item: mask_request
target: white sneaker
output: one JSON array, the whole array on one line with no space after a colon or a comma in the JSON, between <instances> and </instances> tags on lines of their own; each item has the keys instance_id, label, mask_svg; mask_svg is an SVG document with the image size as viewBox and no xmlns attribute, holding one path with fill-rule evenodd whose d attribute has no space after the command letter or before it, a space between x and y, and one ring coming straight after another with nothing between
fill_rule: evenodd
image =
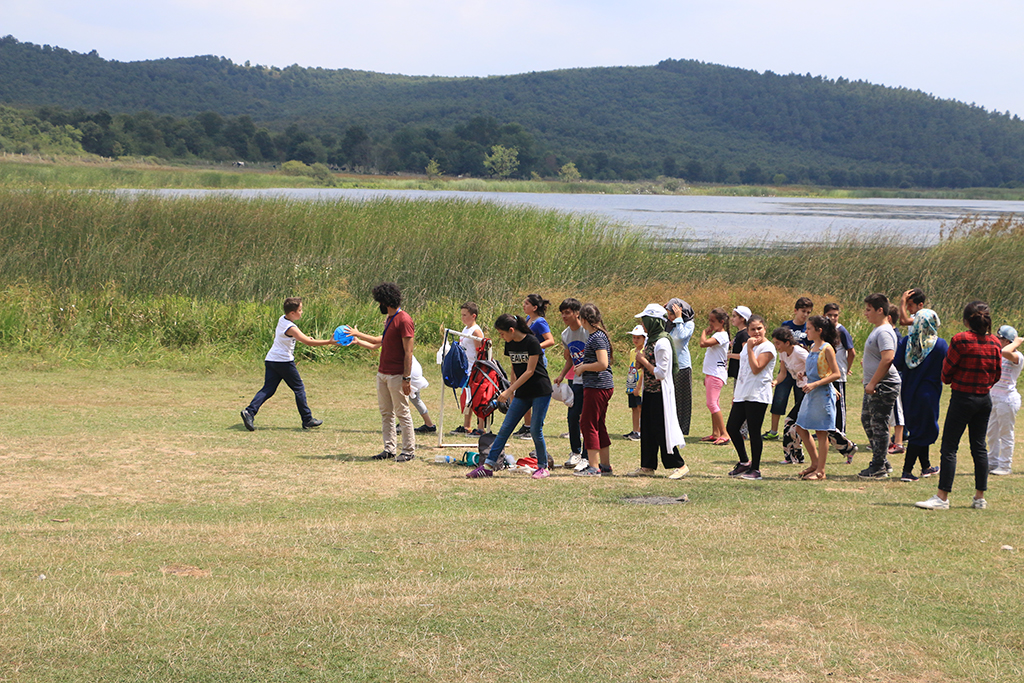
<instances>
[{"instance_id":1,"label":"white sneaker","mask_svg":"<svg viewBox=\"0 0 1024 683\"><path fill-rule=\"evenodd\" d=\"M688 466L685 465L679 468L678 468L671 473L668 477L669 479L676 480L680 479L688 474L690 470Z\"/></svg>"},{"instance_id":2,"label":"white sneaker","mask_svg":"<svg viewBox=\"0 0 1024 683\"><path fill-rule=\"evenodd\" d=\"M936 495L934 495L926 501L922 501L915 503L916 507L924 509L940 510L949 509L950 506L948 500L943 500Z\"/></svg>"},{"instance_id":3,"label":"white sneaker","mask_svg":"<svg viewBox=\"0 0 1024 683\"><path fill-rule=\"evenodd\" d=\"M572 453L569 458L564 465L565 468L575 468L580 462L582 458L581 454L576 453Z\"/></svg>"},{"instance_id":4,"label":"white sneaker","mask_svg":"<svg viewBox=\"0 0 1024 683\"><path fill-rule=\"evenodd\" d=\"M973 498L971 506L974 509L986 509L987 503L984 498Z\"/></svg>"},{"instance_id":5,"label":"white sneaker","mask_svg":"<svg viewBox=\"0 0 1024 683\"><path fill-rule=\"evenodd\" d=\"M655 470L648 470L641 467L637 469L626 474L625 476L630 477L652 477L656 474Z\"/></svg>"},{"instance_id":6,"label":"white sneaker","mask_svg":"<svg viewBox=\"0 0 1024 683\"><path fill-rule=\"evenodd\" d=\"M581 458L580 462L574 466L574 472L581 472L589 467L589 460Z\"/></svg>"},{"instance_id":7,"label":"white sneaker","mask_svg":"<svg viewBox=\"0 0 1024 683\"><path fill-rule=\"evenodd\" d=\"M1002 476L1011 474L1011 470L1007 468L998 468L989 472L990 475Z\"/></svg>"}]
</instances>

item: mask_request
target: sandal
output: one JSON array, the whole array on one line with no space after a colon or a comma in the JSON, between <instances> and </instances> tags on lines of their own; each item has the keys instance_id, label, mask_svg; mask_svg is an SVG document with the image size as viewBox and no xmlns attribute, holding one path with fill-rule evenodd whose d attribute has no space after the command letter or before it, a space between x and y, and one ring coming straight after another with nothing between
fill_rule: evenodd
<instances>
[{"instance_id":1,"label":"sandal","mask_svg":"<svg viewBox=\"0 0 1024 683\"><path fill-rule=\"evenodd\" d=\"M722 437L712 442L712 445L719 446L727 445L730 443L730 439L727 437Z\"/></svg>"},{"instance_id":2,"label":"sandal","mask_svg":"<svg viewBox=\"0 0 1024 683\"><path fill-rule=\"evenodd\" d=\"M827 478L824 472L813 472L802 478L807 481L822 481Z\"/></svg>"},{"instance_id":3,"label":"sandal","mask_svg":"<svg viewBox=\"0 0 1024 683\"><path fill-rule=\"evenodd\" d=\"M802 479L806 478L806 476L815 472L815 468L813 466L805 469L801 471L797 474L798 478Z\"/></svg>"},{"instance_id":4,"label":"sandal","mask_svg":"<svg viewBox=\"0 0 1024 683\"><path fill-rule=\"evenodd\" d=\"M721 437L715 437L714 435L710 435L699 439L699 442L712 442L716 441L716 440Z\"/></svg>"}]
</instances>

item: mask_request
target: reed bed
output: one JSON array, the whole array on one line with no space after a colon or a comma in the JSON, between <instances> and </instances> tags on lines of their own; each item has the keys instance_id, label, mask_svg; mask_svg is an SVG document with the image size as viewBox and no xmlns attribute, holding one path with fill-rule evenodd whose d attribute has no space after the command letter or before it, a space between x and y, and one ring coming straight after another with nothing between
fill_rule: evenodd
<instances>
[{"instance_id":1,"label":"reed bed","mask_svg":"<svg viewBox=\"0 0 1024 683\"><path fill-rule=\"evenodd\" d=\"M1020 267L1024 244L1022 220L1011 216L989 223L970 216L948 227L937 245L905 243L892 238L846 235L818 244L787 248L752 245L693 253L657 245L640 233L591 218L465 200L376 200L357 202L313 202L276 199L127 197L106 192L0 191L0 349L47 351L80 360L99 348L116 349L137 359L161 358L172 349L250 356L261 351L285 296L300 295L307 301L303 330L324 337L342 322L377 330L381 318L368 296L373 285L382 280L398 281L418 322L420 343L436 344L443 326L456 326L459 303L470 298L482 305L481 321L488 325L499 312L518 312L523 294L537 290L556 303L567 295L599 303L613 336L625 347L634 312L646 303L681 296L692 302L702 323L710 307L744 304L774 321L789 317L795 297L808 294L818 305L834 300L844 305L844 323L860 338L862 298L874 290L895 297L911 286L922 286L952 333L965 301L978 298L991 302L997 320L1021 326L1024 321L1024 284ZM302 349L307 359L356 357L353 351Z\"/></svg>"}]
</instances>

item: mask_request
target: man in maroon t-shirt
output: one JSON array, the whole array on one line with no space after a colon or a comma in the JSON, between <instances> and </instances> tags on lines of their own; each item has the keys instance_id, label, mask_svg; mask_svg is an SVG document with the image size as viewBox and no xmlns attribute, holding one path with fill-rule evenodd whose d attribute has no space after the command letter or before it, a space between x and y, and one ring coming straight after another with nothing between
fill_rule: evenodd
<instances>
[{"instance_id":1,"label":"man in maroon t-shirt","mask_svg":"<svg viewBox=\"0 0 1024 683\"><path fill-rule=\"evenodd\" d=\"M381 313L387 315L384 331L380 337L371 336L352 328L351 333L361 347L381 349L379 365L376 380L378 403L382 419L382 431L384 450L373 458L380 460L393 458L398 462L406 462L415 458L415 448L413 423L409 405L414 339L414 324L410 315L401 308L401 292L395 283L381 283L372 290L372 297L379 304ZM396 455L397 441L395 425L396 416L401 426L402 445L401 454Z\"/></svg>"}]
</instances>

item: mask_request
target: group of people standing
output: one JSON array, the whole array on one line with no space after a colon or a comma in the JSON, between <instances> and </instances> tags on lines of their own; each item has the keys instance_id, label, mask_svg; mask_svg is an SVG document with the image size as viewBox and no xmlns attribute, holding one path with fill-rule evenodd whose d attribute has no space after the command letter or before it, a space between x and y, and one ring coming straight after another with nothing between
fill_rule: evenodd
<instances>
[{"instance_id":1,"label":"group of people standing","mask_svg":"<svg viewBox=\"0 0 1024 683\"><path fill-rule=\"evenodd\" d=\"M939 321L919 290L908 290L897 308L879 293L866 297L864 315L873 327L864 344L862 422L873 455L861 478L885 478L891 472L889 429L896 401L902 396L906 448L902 480L917 481L913 469L919 462L922 476L940 475L937 495L916 505L931 509L946 509L953 481L959 438L968 429L975 468L975 507L984 508L988 474L1010 473L1013 444L1013 422L1021 401L1015 385L1022 366L1021 339L1013 328L1003 326L992 336L990 314L984 302L971 302L964 311L965 329L947 343L938 335ZM703 368L706 405L711 415L712 433L700 441L733 446L739 459L729 476L760 480L764 441L779 439L779 424L795 389L794 406L783 427L784 462L802 463L805 448L810 461L799 477L811 481L826 480L825 463L830 443L850 462L858 447L845 437L846 381L856 352L851 334L838 322L840 306L828 303L823 316L814 316L811 299L799 298L792 318L769 334L765 320L745 306L710 311L698 343L705 350ZM510 364L510 386L496 398L509 406L484 462L467 474L469 478L489 477L501 468L505 446L513 436L532 439L537 463L533 478L550 477L551 462L543 432L553 390L567 381L572 395L567 420L571 454L565 466L581 477L612 475L606 415L614 391L612 342L598 306L567 297L560 305L564 366L552 382L544 352L556 342L544 315L551 302L534 293L523 300L523 316L502 314L494 325ZM691 426L693 374L689 346L696 329L695 313L687 302L674 297L664 306L653 302L637 313L626 383L628 404L634 415L633 430L624 437L640 441L640 464L626 476L655 476L659 461L674 480L690 472L681 453ZM380 337L349 329L355 344L382 350L376 380L384 449L375 459L413 460L416 451L409 396L415 397L414 321L401 307L401 292L394 283L381 283L371 292L387 322ZM295 324L302 315L301 299L287 299L266 364L265 384L242 413L243 424L251 431L259 408L283 380L293 389L304 428L316 427L293 358L295 340L317 347L337 342L307 338ZM468 301L462 308L463 343L476 353L485 335L476 323L477 307ZM939 467L931 465L927 448L938 439L939 400L943 384L951 384L951 399L942 436ZM728 378L735 378L732 407L726 420L718 399ZM456 432L481 434L483 424L470 433L470 414ZM907 336L900 337L890 318L909 326ZM770 406L771 429L760 432ZM435 430L422 407L427 423L416 431Z\"/></svg>"}]
</instances>

